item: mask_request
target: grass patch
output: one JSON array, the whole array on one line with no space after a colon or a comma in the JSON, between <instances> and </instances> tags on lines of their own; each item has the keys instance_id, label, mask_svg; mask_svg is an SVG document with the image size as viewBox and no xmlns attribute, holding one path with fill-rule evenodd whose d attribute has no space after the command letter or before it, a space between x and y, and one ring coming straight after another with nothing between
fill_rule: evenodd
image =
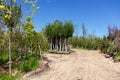
<instances>
[{"instance_id":1,"label":"grass patch","mask_svg":"<svg viewBox=\"0 0 120 80\"><path fill-rule=\"evenodd\" d=\"M24 72L28 72L34 70L36 70L39 66L39 61L41 60L40 57L40 56L33 55L27 54L29 55L24 56L22 61L18 64L14 66L14 68L18 68L20 71Z\"/></svg>"},{"instance_id":2,"label":"grass patch","mask_svg":"<svg viewBox=\"0 0 120 80\"><path fill-rule=\"evenodd\" d=\"M14 76L11 75L10 77L8 73L0 73L0 80L19 80L21 76L21 74L17 74Z\"/></svg>"},{"instance_id":3,"label":"grass patch","mask_svg":"<svg viewBox=\"0 0 120 80\"><path fill-rule=\"evenodd\" d=\"M27 72L35 70L39 67L39 63L41 59L40 55L34 54L32 54L28 53L27 55L22 57L23 58L19 60L21 61L15 62L15 64L13 63L12 67L12 71L17 71L17 73L13 76L9 76L8 72L8 68L4 70L4 71L0 73L0 80L17 80L15 79L19 80L19 78L23 76L23 74L27 73ZM0 58L0 63L1 65L7 62L8 62L9 58L8 54L4 53L6 54L2 54L2 56ZM20 56L18 54L12 53L12 61L14 61Z\"/></svg>"}]
</instances>

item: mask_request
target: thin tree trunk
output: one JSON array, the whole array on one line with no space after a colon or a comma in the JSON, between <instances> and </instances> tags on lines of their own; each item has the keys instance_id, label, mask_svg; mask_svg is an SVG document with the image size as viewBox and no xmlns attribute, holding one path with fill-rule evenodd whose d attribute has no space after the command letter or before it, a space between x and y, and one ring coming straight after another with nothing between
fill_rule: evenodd
<instances>
[{"instance_id":1,"label":"thin tree trunk","mask_svg":"<svg viewBox=\"0 0 120 80\"><path fill-rule=\"evenodd\" d=\"M52 40L51 38L51 43L50 46L52 51L53 49L52 46L53 48Z\"/></svg>"},{"instance_id":2,"label":"thin tree trunk","mask_svg":"<svg viewBox=\"0 0 120 80\"><path fill-rule=\"evenodd\" d=\"M61 36L60 39L60 44L59 42L60 47L60 51L62 51L61 48L61 44L62 46L61 41Z\"/></svg>"},{"instance_id":3,"label":"thin tree trunk","mask_svg":"<svg viewBox=\"0 0 120 80\"><path fill-rule=\"evenodd\" d=\"M72 42L70 37L70 43L69 50L73 49L72 48Z\"/></svg>"},{"instance_id":4,"label":"thin tree trunk","mask_svg":"<svg viewBox=\"0 0 120 80\"><path fill-rule=\"evenodd\" d=\"M26 39L27 41L27 36L25 34L25 55L26 57L28 52L26 51L28 51L27 48L27 43Z\"/></svg>"},{"instance_id":5,"label":"thin tree trunk","mask_svg":"<svg viewBox=\"0 0 120 80\"><path fill-rule=\"evenodd\" d=\"M12 28L10 27L12 27L10 22L9 21L10 24L8 25L9 31L9 77L11 74L11 69L12 71L11 66L11 48L12 50L11 46L12 48L11 44L11 40ZM10 12L12 12L12 0L10 2Z\"/></svg>"},{"instance_id":6,"label":"thin tree trunk","mask_svg":"<svg viewBox=\"0 0 120 80\"><path fill-rule=\"evenodd\" d=\"M64 40L63 38L62 49L63 52L65 48L64 47L64 43L65 45Z\"/></svg>"},{"instance_id":7,"label":"thin tree trunk","mask_svg":"<svg viewBox=\"0 0 120 80\"><path fill-rule=\"evenodd\" d=\"M56 39L56 48L58 52L58 39Z\"/></svg>"},{"instance_id":8,"label":"thin tree trunk","mask_svg":"<svg viewBox=\"0 0 120 80\"><path fill-rule=\"evenodd\" d=\"M40 47L40 44L38 43L39 52L41 59L42 60L43 60Z\"/></svg>"},{"instance_id":9,"label":"thin tree trunk","mask_svg":"<svg viewBox=\"0 0 120 80\"><path fill-rule=\"evenodd\" d=\"M67 42L65 37L65 51L67 51Z\"/></svg>"},{"instance_id":10,"label":"thin tree trunk","mask_svg":"<svg viewBox=\"0 0 120 80\"><path fill-rule=\"evenodd\" d=\"M58 52L60 50L59 39L57 40L57 44Z\"/></svg>"},{"instance_id":11,"label":"thin tree trunk","mask_svg":"<svg viewBox=\"0 0 120 80\"><path fill-rule=\"evenodd\" d=\"M9 75L11 75L11 29L9 29Z\"/></svg>"},{"instance_id":12,"label":"thin tree trunk","mask_svg":"<svg viewBox=\"0 0 120 80\"><path fill-rule=\"evenodd\" d=\"M56 40L55 43L55 47L57 51L58 49L58 43L57 36L55 40Z\"/></svg>"}]
</instances>

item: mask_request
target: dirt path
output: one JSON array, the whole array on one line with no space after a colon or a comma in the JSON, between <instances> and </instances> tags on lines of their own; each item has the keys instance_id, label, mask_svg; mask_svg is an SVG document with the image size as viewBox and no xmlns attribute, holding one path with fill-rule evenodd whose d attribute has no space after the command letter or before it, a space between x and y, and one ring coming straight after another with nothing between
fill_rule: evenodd
<instances>
[{"instance_id":1,"label":"dirt path","mask_svg":"<svg viewBox=\"0 0 120 80\"><path fill-rule=\"evenodd\" d=\"M112 59L108 58L110 59L105 58L104 55L98 54L98 51L84 50L78 50L76 49L74 53L67 55L50 54L45 54L45 56L47 56L50 61L49 66L51 67L48 70L41 73L40 74L38 73L35 75L29 77L28 80L120 80L120 63L113 63Z\"/></svg>"}]
</instances>

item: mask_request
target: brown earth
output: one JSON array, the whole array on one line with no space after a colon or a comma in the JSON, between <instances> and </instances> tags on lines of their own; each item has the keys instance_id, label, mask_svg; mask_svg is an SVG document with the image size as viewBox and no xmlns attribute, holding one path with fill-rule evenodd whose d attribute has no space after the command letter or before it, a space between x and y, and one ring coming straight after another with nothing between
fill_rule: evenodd
<instances>
[{"instance_id":1,"label":"brown earth","mask_svg":"<svg viewBox=\"0 0 120 80\"><path fill-rule=\"evenodd\" d=\"M51 61L48 63L49 67L48 69L42 72L39 72L34 75L31 75L27 77L22 79L23 80L120 80L120 63L114 63L112 60L112 58L106 58L105 59L104 54L99 54L99 51L89 50L74 49L75 52L72 53L68 55L60 54L44 54L44 56L48 58Z\"/></svg>"}]
</instances>

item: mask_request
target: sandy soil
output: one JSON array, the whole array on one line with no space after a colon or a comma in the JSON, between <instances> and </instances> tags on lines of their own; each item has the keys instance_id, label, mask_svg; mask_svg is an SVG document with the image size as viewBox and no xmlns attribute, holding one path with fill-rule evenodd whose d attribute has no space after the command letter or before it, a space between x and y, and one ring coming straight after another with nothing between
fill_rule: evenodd
<instances>
[{"instance_id":1,"label":"sandy soil","mask_svg":"<svg viewBox=\"0 0 120 80\"><path fill-rule=\"evenodd\" d=\"M32 75L28 77L24 80L120 80L120 63L114 63L111 58L106 58L105 59L104 54L99 54L99 52L97 51L89 50L85 50L75 49L75 52L68 55L60 54L45 54L45 55L50 61L49 65L49 69L45 71L41 72L43 73L38 73L34 75Z\"/></svg>"}]
</instances>

